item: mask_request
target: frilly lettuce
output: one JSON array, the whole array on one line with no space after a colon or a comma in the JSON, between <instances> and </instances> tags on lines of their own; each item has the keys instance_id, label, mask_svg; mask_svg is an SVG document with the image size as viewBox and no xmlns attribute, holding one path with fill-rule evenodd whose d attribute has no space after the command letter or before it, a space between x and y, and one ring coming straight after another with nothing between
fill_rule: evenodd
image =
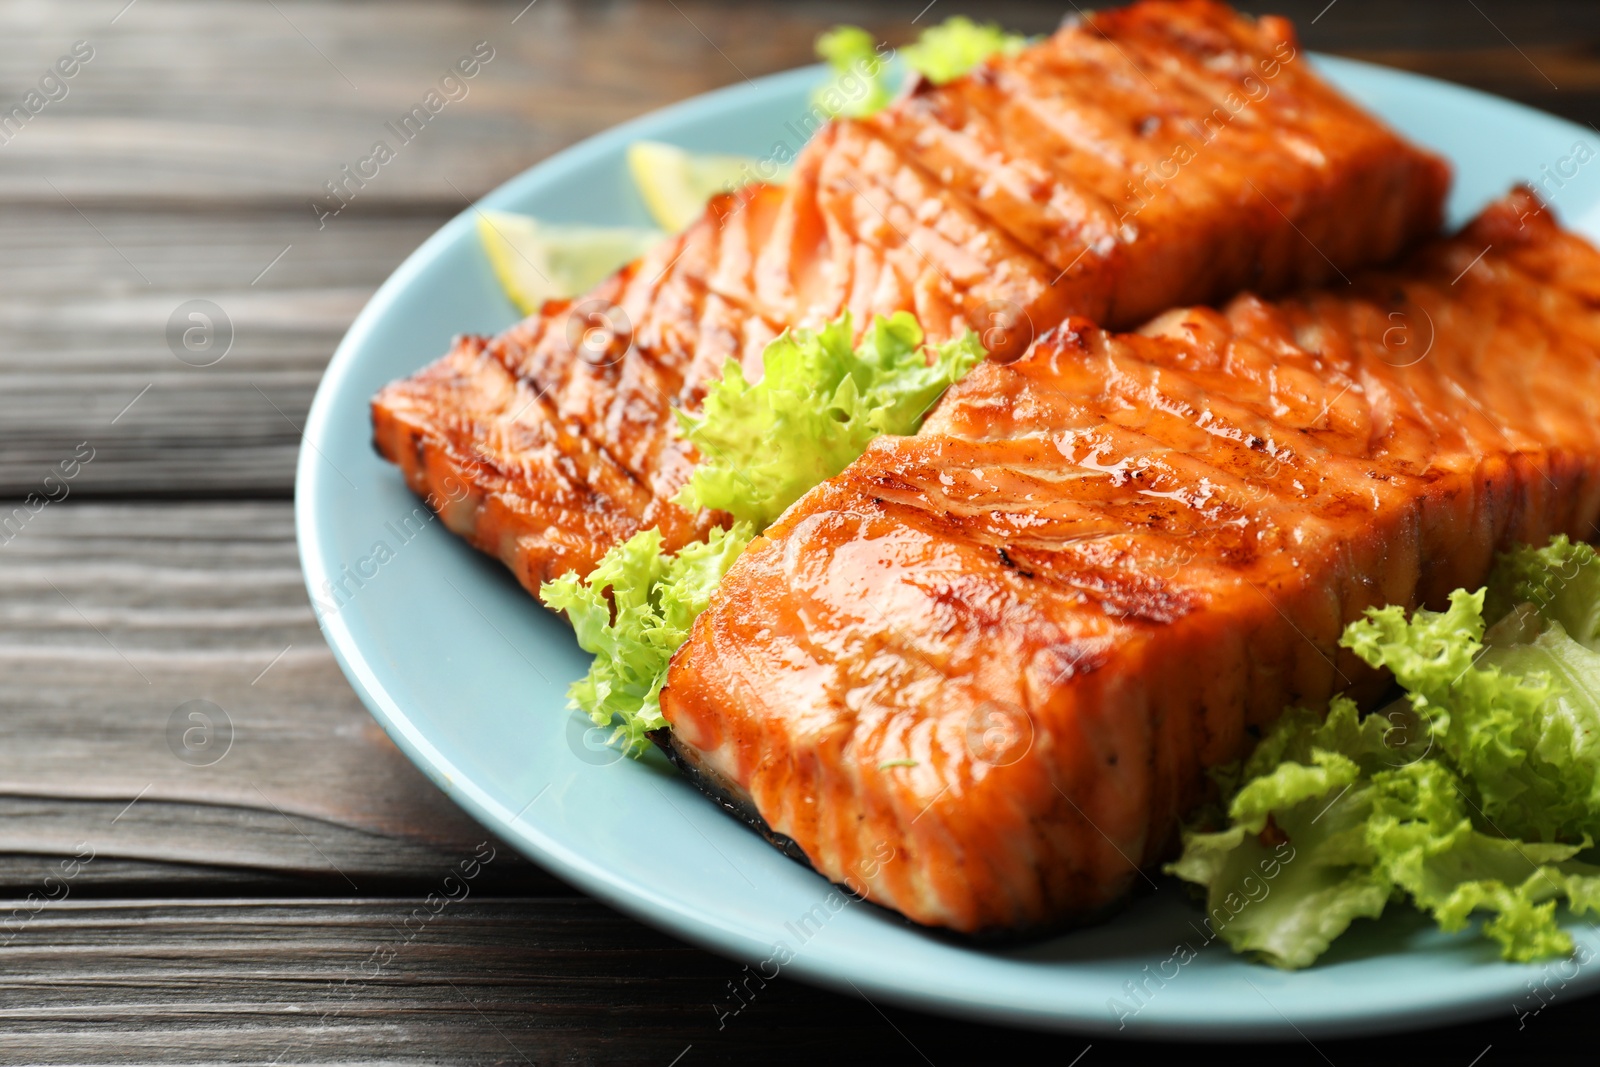
<instances>
[{"instance_id":1,"label":"frilly lettuce","mask_svg":"<svg viewBox=\"0 0 1600 1067\"><path fill-rule=\"evenodd\" d=\"M1510 613L1486 632L1482 607L1485 594L1456 591L1446 612L1417 611L1408 623L1399 608L1376 609L1347 629L1344 643L1370 664L1389 668L1406 691L1413 710L1426 724L1441 754L1465 779L1486 825L1507 836L1541 841L1574 840L1600 829L1600 654L1573 639L1558 619L1564 616L1581 623L1600 563L1590 548L1559 540L1544 549L1520 549L1506 556L1494 585L1509 591ZM1530 597L1542 596L1548 605L1541 610Z\"/></svg>"},{"instance_id":2,"label":"frilly lettuce","mask_svg":"<svg viewBox=\"0 0 1600 1067\"><path fill-rule=\"evenodd\" d=\"M646 732L666 725L660 711L659 696L670 658L687 637L693 620L705 609L720 579L755 534L748 524L737 524L730 530L714 529L708 541L687 545L675 555L663 554L659 529L646 529L609 551L585 583L574 571L541 586L540 597L549 608L567 612L581 647L596 656L587 675L572 685L568 696L573 707L584 710L597 725L618 724L611 741L623 740L630 752L643 751Z\"/></svg>"},{"instance_id":3,"label":"frilly lettuce","mask_svg":"<svg viewBox=\"0 0 1600 1067\"><path fill-rule=\"evenodd\" d=\"M1000 54L1014 54L1026 44L1026 37L1008 33L993 23L979 24L964 16L957 15L923 32L918 41L905 47L901 53L908 67L920 73L935 84L943 84L964 74L993 55Z\"/></svg>"},{"instance_id":4,"label":"frilly lettuce","mask_svg":"<svg viewBox=\"0 0 1600 1067\"><path fill-rule=\"evenodd\" d=\"M719 581L753 537L800 495L845 468L879 433L912 434L943 391L983 357L976 334L927 351L916 319L904 312L876 320L856 346L848 313L820 330L784 333L765 349L763 379L752 386L732 361L696 416L679 413L680 427L704 457L678 500L690 508L720 508L741 521L671 555L662 553L660 530L649 528L609 551L585 582L572 572L541 587L540 597L550 609L567 612L581 647L595 656L588 675L570 687L569 702L599 725L618 723L613 737L638 754L649 731L665 726L658 699L672 655L687 638L694 619L706 608Z\"/></svg>"},{"instance_id":5,"label":"frilly lettuce","mask_svg":"<svg viewBox=\"0 0 1600 1067\"><path fill-rule=\"evenodd\" d=\"M1561 624L1565 633L1592 650L1600 648L1600 562L1594 548L1587 544L1571 542L1565 535L1559 535L1543 548L1521 546L1501 558L1488 590L1491 599L1486 608L1490 618L1503 619L1518 603L1528 603L1544 617Z\"/></svg>"},{"instance_id":6,"label":"frilly lettuce","mask_svg":"<svg viewBox=\"0 0 1600 1067\"><path fill-rule=\"evenodd\" d=\"M1569 953L1573 943L1555 920L1558 902L1579 914L1600 910L1600 868L1579 860L1600 828L1600 654L1592 648L1600 611L1600 561L1590 547L1558 538L1542 549L1522 547L1501 558L1487 590L1496 625L1485 627L1484 592L1456 591L1444 612L1375 609L1347 628L1342 643L1371 665L1389 668L1406 693L1398 702L1363 718L1347 698L1334 699L1325 718L1300 708L1288 710L1238 771L1222 831L1186 831L1184 853L1168 870L1207 889L1208 922L1231 947L1285 968L1308 966L1358 917L1377 917L1391 900L1408 900L1449 931L1461 930L1475 912L1488 916L1482 932L1498 943L1505 958L1522 961Z\"/></svg>"},{"instance_id":7,"label":"frilly lettuce","mask_svg":"<svg viewBox=\"0 0 1600 1067\"><path fill-rule=\"evenodd\" d=\"M890 50L861 27L843 25L821 34L816 43L816 54L833 68L833 76L814 91L812 101L821 112L830 116L866 117L884 108L892 98ZM1008 33L993 23L979 24L964 16L955 16L923 31L918 40L900 50L906 66L936 84L943 84L962 75L995 54L1013 54L1027 43L1024 37Z\"/></svg>"},{"instance_id":8,"label":"frilly lettuce","mask_svg":"<svg viewBox=\"0 0 1600 1067\"><path fill-rule=\"evenodd\" d=\"M845 469L878 434L913 434L934 402L984 356L981 344L974 333L934 349L931 364L924 354L922 331L911 314L899 311L889 318L876 317L858 344L852 344L852 324L848 313L817 331L789 330L766 347L762 380L749 384L737 362L727 363L722 380L712 387L699 414L678 413L681 432L700 452L701 461L675 501L686 507L718 509L764 528L809 489Z\"/></svg>"},{"instance_id":9,"label":"frilly lettuce","mask_svg":"<svg viewBox=\"0 0 1600 1067\"><path fill-rule=\"evenodd\" d=\"M812 92L812 104L826 116L864 117L881 110L892 98L887 46L874 40L872 35L860 27L841 25L820 35L815 46L817 55L832 68L833 75Z\"/></svg>"}]
</instances>

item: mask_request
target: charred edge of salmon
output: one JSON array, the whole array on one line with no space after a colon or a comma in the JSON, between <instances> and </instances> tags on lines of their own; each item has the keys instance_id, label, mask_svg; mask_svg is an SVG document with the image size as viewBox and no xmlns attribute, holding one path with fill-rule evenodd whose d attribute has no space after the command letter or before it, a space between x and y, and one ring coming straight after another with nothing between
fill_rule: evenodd
<instances>
[{"instance_id":1,"label":"charred edge of salmon","mask_svg":"<svg viewBox=\"0 0 1600 1067\"><path fill-rule=\"evenodd\" d=\"M918 923L896 910L863 897L849 885L829 882L857 904L864 904L916 930L955 945L1000 948L1026 945L1081 928L1096 925L1123 911L1133 901L1155 891L1147 879L1136 879L1130 891L1093 912L1071 916L1049 925L1022 929L1006 927L984 929L967 933L940 926ZM670 726L651 731L646 735L693 785L724 812L757 833L786 856L821 876L795 840L772 829L743 791L716 770L704 764L693 749L678 745Z\"/></svg>"},{"instance_id":2,"label":"charred edge of salmon","mask_svg":"<svg viewBox=\"0 0 1600 1067\"><path fill-rule=\"evenodd\" d=\"M646 735L689 780L698 789L725 812L755 831L786 856L810 868L810 861L793 839L772 829L743 791L714 769L705 765L694 751L677 745L670 726L651 731Z\"/></svg>"}]
</instances>

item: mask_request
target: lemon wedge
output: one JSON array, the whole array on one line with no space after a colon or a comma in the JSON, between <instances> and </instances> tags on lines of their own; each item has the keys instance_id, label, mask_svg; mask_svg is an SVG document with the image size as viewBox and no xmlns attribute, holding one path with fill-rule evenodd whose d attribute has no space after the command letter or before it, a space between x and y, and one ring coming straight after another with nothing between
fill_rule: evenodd
<instances>
[{"instance_id":1,"label":"lemon wedge","mask_svg":"<svg viewBox=\"0 0 1600 1067\"><path fill-rule=\"evenodd\" d=\"M671 233L681 232L700 216L713 195L731 190L755 180L759 161L745 156L692 153L676 146L652 141L638 141L629 146L627 158L631 174L652 216L661 227Z\"/></svg>"},{"instance_id":2,"label":"lemon wedge","mask_svg":"<svg viewBox=\"0 0 1600 1067\"><path fill-rule=\"evenodd\" d=\"M665 236L655 229L558 224L523 215L482 209L476 214L480 239L496 275L509 298L525 314L533 314L547 300L574 296L588 291L616 269L641 256Z\"/></svg>"}]
</instances>

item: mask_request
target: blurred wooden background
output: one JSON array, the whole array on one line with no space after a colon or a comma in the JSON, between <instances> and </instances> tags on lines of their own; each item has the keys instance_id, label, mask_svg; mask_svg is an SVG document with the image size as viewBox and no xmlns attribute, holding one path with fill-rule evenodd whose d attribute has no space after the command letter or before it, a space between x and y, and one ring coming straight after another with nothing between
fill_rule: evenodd
<instances>
[{"instance_id":1,"label":"blurred wooden background","mask_svg":"<svg viewBox=\"0 0 1600 1067\"><path fill-rule=\"evenodd\" d=\"M469 201L565 145L667 102L809 61L814 34L837 21L859 22L900 43L925 1L853 3L570 2L396 3L212 0L0 1L0 113L12 107L80 40L94 54L0 150L0 516L34 493L56 497L0 547L0 1062L522 1062L682 1064L867 1058L885 1062L1054 1061L1166 1060L1174 1049L976 1027L826 994L780 979L721 1030L714 1007L740 968L618 916L500 848L465 900L409 937L403 918L486 838L399 755L362 709L321 640L300 580L292 529L292 488L300 425L326 360L363 302L410 250ZM1266 6L1297 18L1306 44L1483 88L1585 123L1600 123L1600 6L1585 2L1320 0ZM1555 1004L1520 1029L1509 1004L1498 1020L1436 1034L1231 1053L1341 1063L1394 1057L1486 1066L1589 1045L1582 1006ZM321 230L308 202L479 40L496 52L471 87ZM236 337L225 360L203 369L175 360L164 335L170 313L191 298L225 308ZM175 708L199 698L225 709L234 735L226 757L204 768L180 761L167 739ZM1072 4L938 2L927 22L966 10L1028 32L1048 31ZM69 481L45 479L73 456L93 455Z\"/></svg>"}]
</instances>

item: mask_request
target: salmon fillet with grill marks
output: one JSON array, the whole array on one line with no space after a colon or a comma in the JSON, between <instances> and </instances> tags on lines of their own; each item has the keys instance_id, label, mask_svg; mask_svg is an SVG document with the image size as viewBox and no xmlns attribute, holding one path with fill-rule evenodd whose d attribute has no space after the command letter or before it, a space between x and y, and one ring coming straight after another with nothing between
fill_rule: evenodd
<instances>
[{"instance_id":1,"label":"salmon fillet with grill marks","mask_svg":"<svg viewBox=\"0 0 1600 1067\"><path fill-rule=\"evenodd\" d=\"M819 324L848 309L863 330L875 314L911 311L934 344L977 328L990 350L1013 359L1036 334L1076 313L1120 329L1182 302L1223 298L1246 286L1269 292L1321 280L1391 256L1438 226L1449 170L1340 97L1313 73L1283 19L1248 20L1210 2L1148 2L1078 20L1045 41L939 88L924 84L870 120L825 123L801 152L789 184L717 198L695 226L577 301L556 303L495 339L466 338L436 364L383 390L373 402L374 441L419 494L444 502L447 526L506 562L530 590L570 569L585 575L606 550L642 529L659 525L669 551L702 536L724 516L689 513L671 502L697 457L674 433L673 406L694 409L729 357L758 377L764 344L786 327Z\"/></svg>"},{"instance_id":2,"label":"salmon fillet with grill marks","mask_svg":"<svg viewBox=\"0 0 1600 1067\"><path fill-rule=\"evenodd\" d=\"M1315 706L1340 689L1371 696L1381 679L1337 645L1343 627L1370 605L1443 606L1449 590L1482 585L1497 549L1563 532L1589 539L1600 507L1600 252L1556 227L1528 192L1495 204L1459 237L1433 244L1405 268L1358 275L1353 285L1272 302L1244 295L1222 310L1170 311L1134 334L1113 334L1073 319L1013 364L985 363L949 391L916 437L878 439L858 462L799 501L737 561L673 662L662 701L678 757L797 846L817 870L922 923L968 932L1037 930L1084 917L1116 901L1170 843L1179 818L1201 798L1205 769L1241 756L1249 735L1294 702Z\"/></svg>"}]
</instances>

